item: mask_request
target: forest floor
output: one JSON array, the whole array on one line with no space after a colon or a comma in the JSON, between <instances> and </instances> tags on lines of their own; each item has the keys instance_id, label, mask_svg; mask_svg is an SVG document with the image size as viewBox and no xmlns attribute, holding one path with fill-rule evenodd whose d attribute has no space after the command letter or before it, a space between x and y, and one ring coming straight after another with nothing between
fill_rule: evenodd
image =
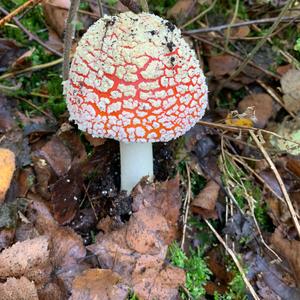
<instances>
[{"instance_id":1,"label":"forest floor","mask_svg":"<svg viewBox=\"0 0 300 300\"><path fill-rule=\"evenodd\" d=\"M129 195L120 191L120 163L118 142L106 139L96 139L81 131L69 120L62 88L62 66L64 28L70 4L70 0L0 0L0 252L0 299L116 299L161 299L203 299L226 300L259 299L271 300L286 299L300 299L300 118L300 1L147 0L150 12L170 20L180 28L185 39L195 50L206 77L209 93L209 106L202 120L185 135L171 142L154 144L154 183L143 179ZM99 18L98 0L86 0L80 2L72 53L86 29ZM115 14L129 10L119 0L101 0L104 14ZM135 1L121 1L131 7ZM20 7L16 14L10 14Z\"/></svg>"}]
</instances>

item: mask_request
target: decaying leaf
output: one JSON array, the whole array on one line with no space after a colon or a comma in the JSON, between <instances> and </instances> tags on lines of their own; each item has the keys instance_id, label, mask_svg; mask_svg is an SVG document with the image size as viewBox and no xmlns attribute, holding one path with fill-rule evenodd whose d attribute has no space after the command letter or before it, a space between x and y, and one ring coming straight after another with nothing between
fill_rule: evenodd
<instances>
[{"instance_id":1,"label":"decaying leaf","mask_svg":"<svg viewBox=\"0 0 300 300\"><path fill-rule=\"evenodd\" d=\"M215 77L218 77L230 74L232 72L239 66L240 62L238 59L230 55L226 54L222 55L211 56L208 61L209 66L209 70L212 72Z\"/></svg>"},{"instance_id":2,"label":"decaying leaf","mask_svg":"<svg viewBox=\"0 0 300 300\"><path fill-rule=\"evenodd\" d=\"M0 232L0 251L5 248L9 247L13 242L15 233L15 229L1 229Z\"/></svg>"},{"instance_id":3,"label":"decaying leaf","mask_svg":"<svg viewBox=\"0 0 300 300\"><path fill-rule=\"evenodd\" d=\"M116 273L110 270L104 269L90 269L85 271L74 279L72 287L72 295L70 299L71 300L126 300L130 289L128 286L122 283L122 278Z\"/></svg>"},{"instance_id":4,"label":"decaying leaf","mask_svg":"<svg viewBox=\"0 0 300 300\"><path fill-rule=\"evenodd\" d=\"M72 157L69 149L65 145L62 141L61 139L56 136L53 136L50 141L45 144L41 149L39 152L40 157L43 157L46 161L52 168L56 174L57 176L61 176L65 175L70 168L71 166Z\"/></svg>"},{"instance_id":5,"label":"decaying leaf","mask_svg":"<svg viewBox=\"0 0 300 300\"><path fill-rule=\"evenodd\" d=\"M0 203L4 201L6 193L10 186L11 181L16 167L15 162L15 156L13 152L8 149L2 148L0 148Z\"/></svg>"},{"instance_id":6,"label":"decaying leaf","mask_svg":"<svg viewBox=\"0 0 300 300\"><path fill-rule=\"evenodd\" d=\"M278 228L277 228L271 237L271 242L278 253L288 262L293 274L298 287L300 286L300 259L299 255L300 251L300 242L296 240L289 240L285 239L280 229Z\"/></svg>"},{"instance_id":7,"label":"decaying leaf","mask_svg":"<svg viewBox=\"0 0 300 300\"><path fill-rule=\"evenodd\" d=\"M239 102L238 107L240 113L244 113L247 109L248 107L252 107L254 108L256 120L254 122L255 125L260 128L264 128L267 124L268 120L272 117L273 111L272 105L273 101L272 99L268 94L264 93L259 93L257 94L252 94L248 96L246 96L243 100Z\"/></svg>"},{"instance_id":8,"label":"decaying leaf","mask_svg":"<svg viewBox=\"0 0 300 300\"><path fill-rule=\"evenodd\" d=\"M275 129L276 133L283 137L289 140L286 140L282 139L275 136L271 136L270 139L271 144L280 150L289 153L293 155L299 155L300 153L300 148L298 144L293 143L293 141L300 143L300 122L299 118L294 119L290 120L289 118L285 118L282 122L277 124L277 128Z\"/></svg>"},{"instance_id":9,"label":"decaying leaf","mask_svg":"<svg viewBox=\"0 0 300 300\"><path fill-rule=\"evenodd\" d=\"M167 17L170 18L177 19L177 23L179 19L179 23L185 21L189 15L193 12L195 12L195 5L197 1L193 0L178 0L180 1L176 1L175 5L169 9L167 13Z\"/></svg>"},{"instance_id":10,"label":"decaying leaf","mask_svg":"<svg viewBox=\"0 0 300 300\"><path fill-rule=\"evenodd\" d=\"M31 240L27 240L22 242L18 242L11 246L11 247L4 250L0 253L0 278L4 279L10 277L18 277L25 276L29 279L34 281L37 284L42 284L48 281L52 270L51 264L50 263L48 238L45 236L41 236Z\"/></svg>"},{"instance_id":11,"label":"decaying leaf","mask_svg":"<svg viewBox=\"0 0 300 300\"><path fill-rule=\"evenodd\" d=\"M184 283L185 279L184 271L166 264L164 260L167 252L167 245L177 236L177 224L179 217L180 208L179 185L179 180L176 178L166 182L154 184L147 184L144 180L135 188L132 194L133 198L133 214L127 224L120 228L110 232L98 234L96 244L88 246L88 249L97 255L98 261L103 268L111 269L122 277L125 282L132 286L137 295L143 299L150 299L154 298L163 299L174 299L178 293L178 286Z\"/></svg>"},{"instance_id":12,"label":"decaying leaf","mask_svg":"<svg viewBox=\"0 0 300 300\"><path fill-rule=\"evenodd\" d=\"M28 198L33 200L32 201L28 209L28 217L31 222L35 224L36 230L41 234L47 235L50 241L52 247L51 258L52 263L55 269L55 276L60 279L63 284L63 286L66 291L70 291L74 277L87 268L86 264L82 260L86 254L86 250L83 244L81 237L74 232L70 227L60 227L51 214L49 209L46 204L35 195L29 193Z\"/></svg>"},{"instance_id":13,"label":"decaying leaf","mask_svg":"<svg viewBox=\"0 0 300 300\"><path fill-rule=\"evenodd\" d=\"M39 299L35 285L32 281L29 281L26 277L22 277L19 279L9 277L5 283L0 283L0 290L1 300L37 300Z\"/></svg>"},{"instance_id":14,"label":"decaying leaf","mask_svg":"<svg viewBox=\"0 0 300 300\"><path fill-rule=\"evenodd\" d=\"M176 299L178 296L178 286L184 286L185 282L185 274L184 270L175 267L170 265L166 265L162 259L149 255L142 255L137 261L132 275L132 279L133 289L138 297L141 299L154 299L167 300Z\"/></svg>"},{"instance_id":15,"label":"decaying leaf","mask_svg":"<svg viewBox=\"0 0 300 300\"><path fill-rule=\"evenodd\" d=\"M4 133L10 130L14 127L16 122L15 121L12 115L11 108L6 97L4 95L0 95L0 133Z\"/></svg>"},{"instance_id":16,"label":"decaying leaf","mask_svg":"<svg viewBox=\"0 0 300 300\"><path fill-rule=\"evenodd\" d=\"M52 188L51 195L51 200L54 216L55 219L61 224L66 224L70 222L75 216L77 212L79 207L79 203L80 195L82 191L83 187L83 178L78 166L70 170L67 175L55 182Z\"/></svg>"},{"instance_id":17,"label":"decaying leaf","mask_svg":"<svg viewBox=\"0 0 300 300\"><path fill-rule=\"evenodd\" d=\"M288 109L295 112L296 113L300 111L300 71L295 69L291 69L282 76L281 80L281 84L282 90L284 94L283 99Z\"/></svg>"},{"instance_id":18,"label":"decaying leaf","mask_svg":"<svg viewBox=\"0 0 300 300\"><path fill-rule=\"evenodd\" d=\"M205 218L217 218L217 214L215 210L215 206L217 201L220 188L220 187L214 180L210 180L207 184L205 188L198 194L192 202L192 210L193 212L198 214Z\"/></svg>"},{"instance_id":19,"label":"decaying leaf","mask_svg":"<svg viewBox=\"0 0 300 300\"><path fill-rule=\"evenodd\" d=\"M61 39L63 36L65 26L65 22L68 14L68 10L65 6L69 5L70 1L61 1L61 3L58 3L58 1L54 1L53 0L54 4L59 4L59 6L54 5L50 2L43 3L43 9L46 23Z\"/></svg>"}]
</instances>

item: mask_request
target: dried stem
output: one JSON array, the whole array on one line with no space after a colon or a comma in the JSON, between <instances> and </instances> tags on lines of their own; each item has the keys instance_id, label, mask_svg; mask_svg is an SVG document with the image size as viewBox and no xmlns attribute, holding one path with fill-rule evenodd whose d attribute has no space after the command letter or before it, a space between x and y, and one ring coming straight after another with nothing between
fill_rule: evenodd
<instances>
[{"instance_id":1,"label":"dried stem","mask_svg":"<svg viewBox=\"0 0 300 300\"><path fill-rule=\"evenodd\" d=\"M279 18L277 17L273 18L268 18L248 21L236 23L231 25L227 24L211 27L197 29L185 31L182 32L185 34L194 34L212 32L219 32L229 28L229 27L234 28L242 27L250 25L261 24L273 23L274 22ZM300 18L290 17L282 17L279 21L280 23L289 22L294 19L294 22L298 23L299 21L300 23Z\"/></svg>"},{"instance_id":2,"label":"dried stem","mask_svg":"<svg viewBox=\"0 0 300 300\"><path fill-rule=\"evenodd\" d=\"M19 71L12 72L4 74L1 77L0 75L0 80L6 79L14 76L22 74L28 72L35 71L51 67L59 64L63 62L63 60L64 59L60 58L59 59L52 61L51 62L39 65L32 66Z\"/></svg>"},{"instance_id":3,"label":"dried stem","mask_svg":"<svg viewBox=\"0 0 300 300\"><path fill-rule=\"evenodd\" d=\"M188 180L187 192L186 197L184 203L184 208L185 214L184 212L183 229L181 245L181 249L184 250L184 246L186 233L187 223L189 209L191 197L191 185L190 170L188 165L186 162L186 168Z\"/></svg>"},{"instance_id":4,"label":"dried stem","mask_svg":"<svg viewBox=\"0 0 300 300\"><path fill-rule=\"evenodd\" d=\"M236 0L236 2L234 14L232 18L226 33L225 36L225 49L228 49L228 45L231 31L232 26L235 22L238 12L239 4L239 0Z\"/></svg>"},{"instance_id":5,"label":"dried stem","mask_svg":"<svg viewBox=\"0 0 300 300\"><path fill-rule=\"evenodd\" d=\"M48 45L44 42L37 36L32 33L22 25L20 21L15 17L12 17L12 19L17 26L28 36L30 40L34 40L46 49L52 53L60 57L62 57L62 54ZM0 6L0 10L3 14L7 15L10 13L4 9L4 8Z\"/></svg>"},{"instance_id":6,"label":"dried stem","mask_svg":"<svg viewBox=\"0 0 300 300\"><path fill-rule=\"evenodd\" d=\"M7 14L6 15L5 17L0 20L0 27L4 26L6 23L11 21L11 19L17 15L28 7L32 5L35 5L42 1L40 0L28 0L28 1L21 5L11 12Z\"/></svg>"},{"instance_id":7,"label":"dried stem","mask_svg":"<svg viewBox=\"0 0 300 300\"><path fill-rule=\"evenodd\" d=\"M99 9L99 15L101 19L104 15L102 1L101 0L97 0L98 5Z\"/></svg>"},{"instance_id":8,"label":"dried stem","mask_svg":"<svg viewBox=\"0 0 300 300\"><path fill-rule=\"evenodd\" d=\"M66 23L65 36L64 43L63 64L63 79L64 81L68 79L69 72L70 58L70 54L75 31L75 27L76 17L79 6L80 0L72 0L67 19Z\"/></svg>"},{"instance_id":9,"label":"dried stem","mask_svg":"<svg viewBox=\"0 0 300 300\"><path fill-rule=\"evenodd\" d=\"M290 198L282 179L277 169L266 150L264 148L259 140L252 130L249 130L250 134L256 144L264 156L275 176L282 192L290 213L296 229L299 237L300 237L300 225L298 219Z\"/></svg>"},{"instance_id":10,"label":"dried stem","mask_svg":"<svg viewBox=\"0 0 300 300\"><path fill-rule=\"evenodd\" d=\"M260 300L259 296L256 293L254 289L246 276L242 267L240 264L240 263L234 252L229 248L223 239L214 228L210 223L209 221L205 220L206 223L210 229L214 234L218 240L224 247L228 253L232 258L238 269L241 275L244 282L249 290L251 294L255 300Z\"/></svg>"}]
</instances>

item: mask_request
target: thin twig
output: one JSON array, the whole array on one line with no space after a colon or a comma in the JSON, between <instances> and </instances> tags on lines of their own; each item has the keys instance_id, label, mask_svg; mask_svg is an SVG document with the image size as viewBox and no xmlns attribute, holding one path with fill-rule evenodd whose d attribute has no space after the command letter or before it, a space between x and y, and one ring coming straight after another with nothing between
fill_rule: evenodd
<instances>
[{"instance_id":1,"label":"thin twig","mask_svg":"<svg viewBox=\"0 0 300 300\"><path fill-rule=\"evenodd\" d=\"M72 0L71 3L66 23L65 32L64 46L63 61L63 79L64 81L68 79L69 72L70 58L70 54L75 31L75 22L76 16L79 6L80 0Z\"/></svg>"},{"instance_id":2,"label":"thin twig","mask_svg":"<svg viewBox=\"0 0 300 300\"><path fill-rule=\"evenodd\" d=\"M251 20L243 22L232 24L232 27L228 24L221 25L212 27L196 29L193 30L183 31L184 34L194 34L212 32L218 32L222 31L226 29L230 26L232 28L244 27L245 26L257 24L264 24L276 22L275 21L279 18L277 17L273 18L268 18L255 20ZM294 22L298 23L299 21L300 23L300 18L290 17L284 17L279 21L282 23L292 21L290 20L295 19Z\"/></svg>"},{"instance_id":3,"label":"thin twig","mask_svg":"<svg viewBox=\"0 0 300 300\"><path fill-rule=\"evenodd\" d=\"M40 112L46 116L50 119L56 122L56 119L52 116L46 112L44 111L39 107L30 101L22 97L16 96L15 98L26 103L30 106L32 107L36 110Z\"/></svg>"},{"instance_id":4,"label":"thin twig","mask_svg":"<svg viewBox=\"0 0 300 300\"><path fill-rule=\"evenodd\" d=\"M221 243L228 253L232 258L238 269L241 275L244 282L249 290L251 294L255 300L260 300L259 296L256 293L254 289L246 276L242 267L240 264L240 263L234 252L228 247L223 239L214 228L210 223L209 221L205 220L206 223L210 229L214 234L220 243Z\"/></svg>"},{"instance_id":5,"label":"thin twig","mask_svg":"<svg viewBox=\"0 0 300 300\"><path fill-rule=\"evenodd\" d=\"M225 49L228 49L229 38L230 36L232 26L235 22L238 12L239 4L239 0L236 0L236 2L234 14L230 23L229 22L229 27L227 29L225 36Z\"/></svg>"},{"instance_id":6,"label":"thin twig","mask_svg":"<svg viewBox=\"0 0 300 300\"><path fill-rule=\"evenodd\" d=\"M51 67L59 64L62 63L63 59L64 58L59 58L59 59L43 64L33 66L26 68L22 70L17 71L4 74L1 77L0 75L0 80L1 80L16 76L27 72L40 70L43 69Z\"/></svg>"},{"instance_id":7,"label":"thin twig","mask_svg":"<svg viewBox=\"0 0 300 300\"><path fill-rule=\"evenodd\" d=\"M272 135L283 140L294 143L295 145L299 145L300 147L300 143L290 139L284 137L276 133L266 130L258 128L249 127L245 127L229 125L222 124L211 122L209 122L200 120L199 119L198 124L201 125L209 127L214 128L236 132L240 133L241 132L247 132L251 131L256 132L261 132L267 134Z\"/></svg>"},{"instance_id":8,"label":"thin twig","mask_svg":"<svg viewBox=\"0 0 300 300\"><path fill-rule=\"evenodd\" d=\"M38 36L32 33L22 25L22 24L16 17L12 17L12 19L19 28L28 36L30 40L34 40L46 49L52 53L60 57L62 57L62 53L54 49L41 40ZM3 14L8 15L9 13L4 8L0 6L0 10Z\"/></svg>"},{"instance_id":9,"label":"thin twig","mask_svg":"<svg viewBox=\"0 0 300 300\"><path fill-rule=\"evenodd\" d=\"M281 177L275 165L257 137L254 133L254 132L250 130L250 134L253 139L260 150L264 156L275 176L282 192L287 205L292 218L299 237L300 237L300 225L295 211L288 193Z\"/></svg>"},{"instance_id":10,"label":"thin twig","mask_svg":"<svg viewBox=\"0 0 300 300\"><path fill-rule=\"evenodd\" d=\"M10 22L10 20L28 7L32 5L36 5L38 3L42 1L43 0L29 0L20 6L16 8L16 9L9 13L4 17L0 20L0 27L4 26L7 22Z\"/></svg>"},{"instance_id":11,"label":"thin twig","mask_svg":"<svg viewBox=\"0 0 300 300\"><path fill-rule=\"evenodd\" d=\"M103 7L102 2L101 0L97 0L99 11L99 15L101 19L104 15Z\"/></svg>"},{"instance_id":12,"label":"thin twig","mask_svg":"<svg viewBox=\"0 0 300 300\"><path fill-rule=\"evenodd\" d=\"M181 245L181 249L184 250L184 246L186 233L187 223L189 209L191 197L191 183L190 172L188 164L186 162L186 168L188 180L187 192L184 204L184 211L185 209L183 224L183 229Z\"/></svg>"}]
</instances>

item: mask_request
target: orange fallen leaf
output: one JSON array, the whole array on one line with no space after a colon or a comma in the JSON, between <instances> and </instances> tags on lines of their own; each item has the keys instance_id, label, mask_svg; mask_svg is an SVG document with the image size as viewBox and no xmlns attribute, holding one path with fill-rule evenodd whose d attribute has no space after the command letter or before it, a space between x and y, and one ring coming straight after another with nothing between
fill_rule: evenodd
<instances>
[{"instance_id":1,"label":"orange fallen leaf","mask_svg":"<svg viewBox=\"0 0 300 300\"><path fill-rule=\"evenodd\" d=\"M0 203L4 201L6 193L10 186L11 181L15 170L15 156L13 152L8 149L2 148L0 148Z\"/></svg>"}]
</instances>

